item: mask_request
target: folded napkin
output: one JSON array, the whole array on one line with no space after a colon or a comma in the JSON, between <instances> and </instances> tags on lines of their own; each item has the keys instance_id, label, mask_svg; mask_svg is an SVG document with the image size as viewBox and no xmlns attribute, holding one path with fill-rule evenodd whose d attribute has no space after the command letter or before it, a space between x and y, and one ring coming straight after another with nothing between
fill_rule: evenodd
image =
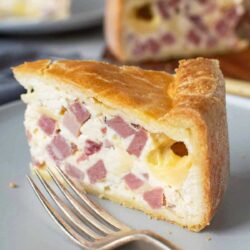
<instances>
[{"instance_id":1,"label":"folded napkin","mask_svg":"<svg viewBox=\"0 0 250 250\"><path fill-rule=\"evenodd\" d=\"M25 91L23 87L18 84L15 80L11 71L11 67L15 66L22 63L26 61L31 61L45 58L60 59L58 58L75 59L81 59L81 55L77 53L70 53L64 54L45 51L27 50L28 51L23 50L7 51L3 52L5 53L0 53L0 105L14 100L19 99L21 93Z\"/></svg>"}]
</instances>

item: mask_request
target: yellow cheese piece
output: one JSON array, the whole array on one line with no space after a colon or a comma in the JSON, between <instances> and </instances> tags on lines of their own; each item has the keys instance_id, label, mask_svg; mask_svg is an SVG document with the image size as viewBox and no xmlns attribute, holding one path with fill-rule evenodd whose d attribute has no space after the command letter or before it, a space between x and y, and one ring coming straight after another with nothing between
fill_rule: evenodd
<instances>
[{"instance_id":1,"label":"yellow cheese piece","mask_svg":"<svg viewBox=\"0 0 250 250\"><path fill-rule=\"evenodd\" d=\"M131 7L129 11L126 13L128 13L126 19L129 23L131 28L137 32L142 33L151 33L153 32L159 27L161 20L159 16L160 15L155 15L152 10L152 14L150 14L150 18L142 18L138 15L138 11L140 8L141 7L143 8L143 4L142 6L135 6Z\"/></svg>"},{"instance_id":2,"label":"yellow cheese piece","mask_svg":"<svg viewBox=\"0 0 250 250\"><path fill-rule=\"evenodd\" d=\"M191 167L192 166L191 157L187 155L188 156L182 156L182 157L177 155L169 148L165 148L159 147L149 153L147 159L150 164L149 167L150 172L158 179L165 183L165 184L173 186L178 186L182 184L186 178Z\"/></svg>"}]
</instances>

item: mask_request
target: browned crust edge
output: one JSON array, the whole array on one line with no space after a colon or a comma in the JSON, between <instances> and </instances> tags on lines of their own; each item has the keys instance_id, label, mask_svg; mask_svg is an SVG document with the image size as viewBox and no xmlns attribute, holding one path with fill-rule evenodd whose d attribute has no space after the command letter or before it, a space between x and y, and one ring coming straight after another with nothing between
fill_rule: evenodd
<instances>
[{"instance_id":1,"label":"browned crust edge","mask_svg":"<svg viewBox=\"0 0 250 250\"><path fill-rule=\"evenodd\" d=\"M225 96L225 83L222 74L220 70L218 61L206 59L198 58L196 59L180 61L180 65L177 71L176 80L176 94L175 103L178 108L173 111L174 117L178 117L179 111L182 116L192 117L194 120L195 129L200 136L200 141L207 142L202 145L197 144L204 153L202 168L203 180L202 179L207 210L202 224L197 227L194 231L199 231L209 224L218 207L227 186L229 173L229 148Z\"/></svg>"},{"instance_id":2,"label":"browned crust edge","mask_svg":"<svg viewBox=\"0 0 250 250\"><path fill-rule=\"evenodd\" d=\"M118 58L123 61L126 59L125 56L124 51L122 47L122 9L124 5L124 0L106 0L105 5L105 17L104 21L105 35L107 45L112 53Z\"/></svg>"}]
</instances>

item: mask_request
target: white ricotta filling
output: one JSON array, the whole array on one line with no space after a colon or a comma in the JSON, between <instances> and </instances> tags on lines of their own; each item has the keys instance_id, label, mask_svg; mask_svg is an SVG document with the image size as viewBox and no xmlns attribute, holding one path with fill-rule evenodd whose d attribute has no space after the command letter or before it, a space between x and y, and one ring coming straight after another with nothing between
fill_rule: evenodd
<instances>
[{"instance_id":1,"label":"white ricotta filling","mask_svg":"<svg viewBox=\"0 0 250 250\"><path fill-rule=\"evenodd\" d=\"M91 166L95 164L98 160L102 159L107 170L107 175L105 180L93 184L100 192L104 192L108 187L111 193L118 193L121 198L133 200L139 204L143 204L147 208L152 210L149 206L143 199L143 193L155 187L160 187L164 189L164 194L166 198L166 205L159 209L159 213L166 214L172 213L181 218L194 218L201 213L202 206L201 187L198 166L192 165L184 182L176 187L171 186L155 177L150 171L147 156L151 150L156 147L149 132L147 142L139 158L133 155L129 155L126 150L131 141L133 136L123 139L113 130L107 126L107 134L102 134L101 129L105 126L104 119L104 115L108 119L112 118L112 115L102 113L102 109L92 100L84 100L85 106L91 114L91 118L81 127L81 133L79 137L73 136L67 129L62 126L62 119L63 115L60 112L62 107L68 107L76 98L83 99L78 93L72 93L68 94L53 87L40 84L36 86L35 92L24 95L23 99L28 105L25 116L25 128L31 133L32 137L30 144L31 155L36 161L43 162L47 165L54 166L55 162L51 158L45 149L52 139L39 129L37 123L42 113L47 111L49 115L55 118L61 131L61 135L71 142L75 143L80 151L66 158L66 162L78 167L85 175L83 182L90 184L86 171ZM85 161L77 162L77 160L83 151L84 145L86 140L90 140L98 142L104 142L104 140L109 140L115 146L111 148L102 147L100 151L90 156ZM144 181L144 185L136 190L130 190L123 180L123 176L128 173L133 173L139 178ZM149 174L149 180L145 179L144 173Z\"/></svg>"}]
</instances>

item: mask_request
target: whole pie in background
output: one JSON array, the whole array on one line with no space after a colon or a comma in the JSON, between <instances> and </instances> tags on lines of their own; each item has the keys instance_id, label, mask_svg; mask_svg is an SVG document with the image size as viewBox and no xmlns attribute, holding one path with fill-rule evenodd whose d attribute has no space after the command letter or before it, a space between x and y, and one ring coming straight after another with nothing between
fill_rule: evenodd
<instances>
[{"instance_id":1,"label":"whole pie in background","mask_svg":"<svg viewBox=\"0 0 250 250\"><path fill-rule=\"evenodd\" d=\"M166 0L107 0L106 5L105 25L106 29L106 39L109 49L120 61L133 62L152 60L154 61L172 58L179 58L195 56L216 54L241 50L247 47L250 32L249 29L249 1L237 0Z\"/></svg>"}]
</instances>

